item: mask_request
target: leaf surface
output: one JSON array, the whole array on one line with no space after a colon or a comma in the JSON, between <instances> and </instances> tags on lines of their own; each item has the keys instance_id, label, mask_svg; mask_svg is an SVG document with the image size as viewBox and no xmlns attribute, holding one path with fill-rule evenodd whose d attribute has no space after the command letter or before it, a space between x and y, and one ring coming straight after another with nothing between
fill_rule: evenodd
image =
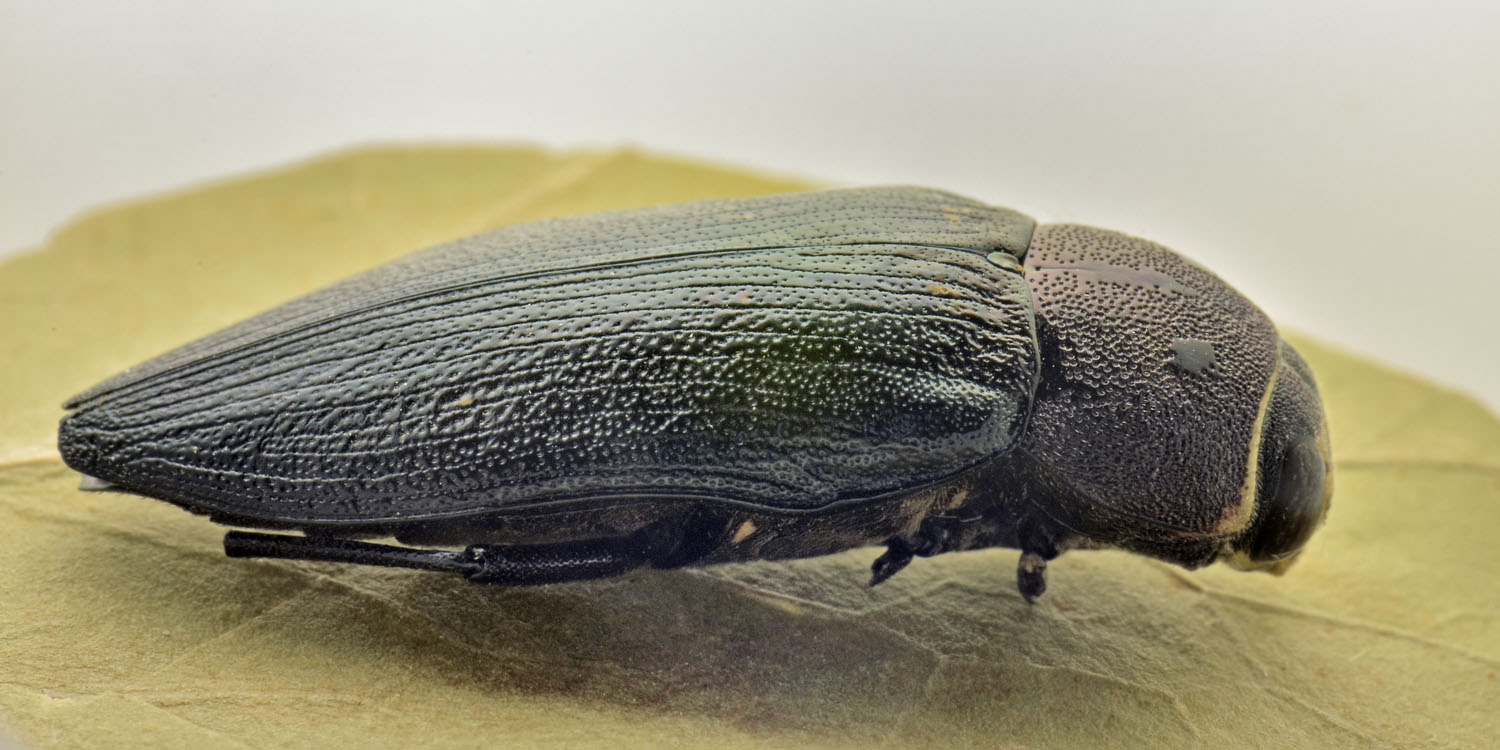
<instances>
[{"instance_id":1,"label":"leaf surface","mask_svg":"<svg viewBox=\"0 0 1500 750\"><path fill-rule=\"evenodd\" d=\"M111 373L280 302L422 247L510 223L577 213L803 189L808 184L624 152L557 154L524 148L374 149L94 213L57 232L46 247L0 268L0 487L0 731L35 746L260 747L538 745L581 747L897 747L1486 745L1500 730L1500 423L1473 401L1300 338L1295 341L1319 375L1332 425L1338 484L1329 521L1291 572L1281 579L1214 568L1192 573L1117 552L1073 552L1050 567L1051 590L1038 606L1025 606L1014 591L1015 552L998 550L923 559L879 589L864 587L875 549L792 563L729 566L534 589L492 589L426 573L223 558L218 527L152 499L81 493L53 447L61 401Z\"/></svg>"}]
</instances>

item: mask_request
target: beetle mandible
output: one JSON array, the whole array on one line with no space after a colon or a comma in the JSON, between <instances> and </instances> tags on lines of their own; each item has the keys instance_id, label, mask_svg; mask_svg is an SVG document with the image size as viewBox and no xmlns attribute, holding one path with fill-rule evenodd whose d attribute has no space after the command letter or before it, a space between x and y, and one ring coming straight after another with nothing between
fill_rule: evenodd
<instances>
[{"instance_id":1,"label":"beetle mandible","mask_svg":"<svg viewBox=\"0 0 1500 750\"><path fill-rule=\"evenodd\" d=\"M432 248L303 297L128 370L70 400L59 430L60 455L94 487L159 498L231 526L302 531L301 535L230 531L224 541L229 556L319 560L457 572L476 582L529 585L612 576L637 568L809 557L883 543L871 585L897 573L915 557L997 546L1019 549L1018 588L1028 602L1044 592L1046 563L1068 549L1116 547L1193 568L1221 559L1238 568L1282 572L1326 514L1331 490L1327 429L1312 372L1259 309L1211 273L1154 243L1082 225L1038 225L1026 215L929 188L852 189L699 203L524 224Z\"/></svg>"}]
</instances>

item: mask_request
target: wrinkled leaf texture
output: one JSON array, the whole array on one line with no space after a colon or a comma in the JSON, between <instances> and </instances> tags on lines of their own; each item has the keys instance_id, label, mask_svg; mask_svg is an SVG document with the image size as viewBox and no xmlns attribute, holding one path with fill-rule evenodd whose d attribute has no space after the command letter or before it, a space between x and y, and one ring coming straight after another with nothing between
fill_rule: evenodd
<instances>
[{"instance_id":1,"label":"wrinkled leaf texture","mask_svg":"<svg viewBox=\"0 0 1500 750\"><path fill-rule=\"evenodd\" d=\"M1333 430L1338 482L1330 519L1295 568L1282 579L1215 568L1191 573L1116 552L1071 553L1051 567L1051 590L1038 606L1025 606L1014 591L1015 552L996 550L921 560L880 589L863 586L876 549L793 563L729 566L534 589L484 588L439 575L305 563L229 560L220 553L221 528L155 500L75 491L78 477L61 465L53 444L62 399L123 368L285 300L419 248L515 222L586 212L803 189L806 183L621 151L559 154L528 148L372 149L93 213L60 230L44 248L0 265L0 630L0 733L28 746L433 747L469 746L672 747L1485 746L1500 728L1500 423L1473 401L1302 338L1295 339L1321 378Z\"/></svg>"}]
</instances>

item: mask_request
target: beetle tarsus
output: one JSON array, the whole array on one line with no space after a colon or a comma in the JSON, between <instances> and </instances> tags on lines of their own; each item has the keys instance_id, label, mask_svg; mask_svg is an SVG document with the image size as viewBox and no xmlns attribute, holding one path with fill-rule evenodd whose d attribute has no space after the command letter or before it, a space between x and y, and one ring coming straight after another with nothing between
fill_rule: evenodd
<instances>
[{"instance_id":1,"label":"beetle tarsus","mask_svg":"<svg viewBox=\"0 0 1500 750\"><path fill-rule=\"evenodd\" d=\"M1058 532L1045 522L1035 517L1021 523L1019 527L1019 538L1022 554L1019 560L1017 570L1017 582L1019 591L1025 601L1032 604L1046 591L1046 570L1047 562L1056 558L1061 552L1058 544L1055 540Z\"/></svg>"},{"instance_id":2,"label":"beetle tarsus","mask_svg":"<svg viewBox=\"0 0 1500 750\"><path fill-rule=\"evenodd\" d=\"M887 580L906 567L914 558L914 553L904 540L896 537L889 541L887 550L876 559L872 566L872 577L869 585L873 587Z\"/></svg>"},{"instance_id":3,"label":"beetle tarsus","mask_svg":"<svg viewBox=\"0 0 1500 750\"><path fill-rule=\"evenodd\" d=\"M1024 600L1033 605L1046 589L1046 569L1047 561L1039 554L1035 552L1026 552L1021 555L1017 570L1017 580L1019 590Z\"/></svg>"},{"instance_id":4,"label":"beetle tarsus","mask_svg":"<svg viewBox=\"0 0 1500 750\"><path fill-rule=\"evenodd\" d=\"M872 567L872 578L870 586L878 585L906 567L916 557L929 557L955 550L960 539L959 526L965 521L951 516L934 515L924 518L914 533L903 537L894 537L887 541L887 551L877 558Z\"/></svg>"}]
</instances>

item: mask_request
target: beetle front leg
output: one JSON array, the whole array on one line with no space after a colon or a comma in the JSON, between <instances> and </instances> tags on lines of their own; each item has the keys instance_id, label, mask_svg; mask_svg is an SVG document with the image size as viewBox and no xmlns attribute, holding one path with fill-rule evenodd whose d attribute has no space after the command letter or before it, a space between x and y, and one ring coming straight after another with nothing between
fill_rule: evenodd
<instances>
[{"instance_id":1,"label":"beetle front leg","mask_svg":"<svg viewBox=\"0 0 1500 750\"><path fill-rule=\"evenodd\" d=\"M1060 555L1056 545L1041 529L1036 523L1023 526L1020 538L1022 553L1018 562L1017 581L1019 592L1028 603L1034 604L1046 589L1046 563Z\"/></svg>"},{"instance_id":2,"label":"beetle front leg","mask_svg":"<svg viewBox=\"0 0 1500 750\"><path fill-rule=\"evenodd\" d=\"M932 515L923 519L914 533L904 536L894 537L887 541L887 550L873 562L870 586L878 585L906 567L916 556L929 557L957 549L961 535L960 530L963 520L952 516Z\"/></svg>"},{"instance_id":3,"label":"beetle front leg","mask_svg":"<svg viewBox=\"0 0 1500 750\"><path fill-rule=\"evenodd\" d=\"M893 537L887 544L887 550L878 557L872 565L872 576L869 585L873 587L885 581L907 566L914 559L914 554L910 547L904 539L899 537Z\"/></svg>"},{"instance_id":4,"label":"beetle front leg","mask_svg":"<svg viewBox=\"0 0 1500 750\"><path fill-rule=\"evenodd\" d=\"M1046 569L1047 559L1037 552L1023 552L1020 558L1017 571L1018 589L1025 600L1033 605L1046 590Z\"/></svg>"}]
</instances>

